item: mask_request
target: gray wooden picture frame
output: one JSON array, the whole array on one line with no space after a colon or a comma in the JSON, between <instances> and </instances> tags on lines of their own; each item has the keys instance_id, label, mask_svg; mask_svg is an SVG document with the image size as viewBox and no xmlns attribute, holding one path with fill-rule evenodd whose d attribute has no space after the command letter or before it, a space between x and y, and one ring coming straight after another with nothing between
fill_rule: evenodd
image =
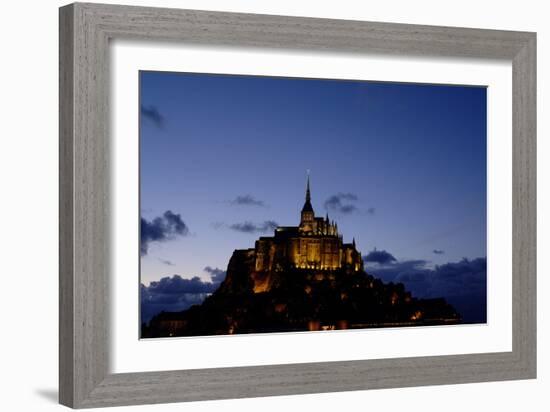
<instances>
[{"instance_id":1,"label":"gray wooden picture frame","mask_svg":"<svg viewBox=\"0 0 550 412\"><path fill-rule=\"evenodd\" d=\"M536 378L536 37L534 33L261 15L76 3L60 8L60 200L59 397L62 404L75 408L268 396L414 386ZM115 374L109 373L108 315L109 203L109 43L110 39L132 39L271 48L352 52L505 59L513 63L513 345L510 352L226 368Z\"/></svg>"}]
</instances>

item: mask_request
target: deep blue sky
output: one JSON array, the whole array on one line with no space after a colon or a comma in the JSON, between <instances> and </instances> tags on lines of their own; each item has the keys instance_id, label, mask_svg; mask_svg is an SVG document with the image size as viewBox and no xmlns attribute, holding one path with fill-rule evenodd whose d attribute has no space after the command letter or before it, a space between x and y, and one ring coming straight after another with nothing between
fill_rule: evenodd
<instances>
[{"instance_id":1,"label":"deep blue sky","mask_svg":"<svg viewBox=\"0 0 550 412\"><path fill-rule=\"evenodd\" d=\"M270 221L283 225L297 225L303 203L306 169L311 169L312 202L317 215L326 215L325 201L337 195L328 205L330 217L336 220L345 241L356 239L358 249L365 255L375 248L388 251L399 261L422 260L426 267L486 256L486 88L331 80L193 74L160 72L140 72L141 209L143 218L150 222L168 210L180 216L186 230L173 230L157 242L153 236L142 259L142 282L146 285L151 281L175 274L188 278L195 276L208 280L207 266L224 270L234 249L252 247L260 234L253 229L270 228Z\"/></svg>"}]
</instances>

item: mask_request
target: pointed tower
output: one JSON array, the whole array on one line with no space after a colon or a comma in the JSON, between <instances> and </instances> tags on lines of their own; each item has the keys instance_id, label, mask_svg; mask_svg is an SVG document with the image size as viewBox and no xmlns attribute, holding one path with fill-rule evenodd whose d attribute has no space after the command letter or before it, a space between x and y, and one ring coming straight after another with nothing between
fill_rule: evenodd
<instances>
[{"instance_id":1,"label":"pointed tower","mask_svg":"<svg viewBox=\"0 0 550 412\"><path fill-rule=\"evenodd\" d=\"M305 231L311 231L313 226L314 218L314 211L311 204L310 181L309 172L308 170L307 179L305 202L301 211L301 215L300 228Z\"/></svg>"}]
</instances>

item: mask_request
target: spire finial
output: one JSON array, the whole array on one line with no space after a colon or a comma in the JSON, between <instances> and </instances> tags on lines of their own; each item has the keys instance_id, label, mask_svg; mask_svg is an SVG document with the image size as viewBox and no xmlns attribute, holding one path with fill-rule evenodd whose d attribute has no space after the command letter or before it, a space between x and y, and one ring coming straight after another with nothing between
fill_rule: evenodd
<instances>
[{"instance_id":1,"label":"spire finial","mask_svg":"<svg viewBox=\"0 0 550 412\"><path fill-rule=\"evenodd\" d=\"M307 179L306 196L306 201L310 201L311 200L310 189L310 169L307 169Z\"/></svg>"}]
</instances>

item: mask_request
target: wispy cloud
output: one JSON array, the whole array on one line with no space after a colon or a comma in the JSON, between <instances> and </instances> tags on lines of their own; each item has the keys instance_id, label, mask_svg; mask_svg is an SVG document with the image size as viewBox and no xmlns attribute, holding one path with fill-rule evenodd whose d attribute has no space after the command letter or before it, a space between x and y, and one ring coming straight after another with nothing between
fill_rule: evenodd
<instances>
[{"instance_id":1,"label":"wispy cloud","mask_svg":"<svg viewBox=\"0 0 550 412\"><path fill-rule=\"evenodd\" d=\"M187 225L182 220L180 215L168 210L162 216L154 218L151 222L141 217L141 228L140 232L141 236L141 242L140 251L142 256L148 254L149 245L153 242L163 242L174 238L177 236L186 236L189 232Z\"/></svg>"},{"instance_id":2,"label":"wispy cloud","mask_svg":"<svg viewBox=\"0 0 550 412\"><path fill-rule=\"evenodd\" d=\"M325 210L343 214L350 214L359 211L355 203L359 200L356 194L350 193L339 193L328 197L324 203Z\"/></svg>"},{"instance_id":3,"label":"wispy cloud","mask_svg":"<svg viewBox=\"0 0 550 412\"><path fill-rule=\"evenodd\" d=\"M230 224L228 227L232 230L243 233L265 233L273 231L278 227L278 223L271 220L267 220L261 223L255 223L248 221L243 222L239 223Z\"/></svg>"},{"instance_id":4,"label":"wispy cloud","mask_svg":"<svg viewBox=\"0 0 550 412\"><path fill-rule=\"evenodd\" d=\"M446 252L443 250L439 249L435 249L434 248L433 253L438 255L442 255Z\"/></svg>"},{"instance_id":5,"label":"wispy cloud","mask_svg":"<svg viewBox=\"0 0 550 412\"><path fill-rule=\"evenodd\" d=\"M233 205L246 206L250 206L265 207L266 205L264 201L256 199L256 198L249 194L245 194L247 195L239 195L234 199L229 202L229 203Z\"/></svg>"},{"instance_id":6,"label":"wispy cloud","mask_svg":"<svg viewBox=\"0 0 550 412\"><path fill-rule=\"evenodd\" d=\"M161 259L159 258L158 260L162 263L168 266L174 266L174 263L169 260Z\"/></svg>"},{"instance_id":7,"label":"wispy cloud","mask_svg":"<svg viewBox=\"0 0 550 412\"><path fill-rule=\"evenodd\" d=\"M157 128L162 129L164 126L165 120L163 115L159 111L157 107L152 105L147 106L141 105L140 108L140 112L143 118L149 121L157 127Z\"/></svg>"}]
</instances>

